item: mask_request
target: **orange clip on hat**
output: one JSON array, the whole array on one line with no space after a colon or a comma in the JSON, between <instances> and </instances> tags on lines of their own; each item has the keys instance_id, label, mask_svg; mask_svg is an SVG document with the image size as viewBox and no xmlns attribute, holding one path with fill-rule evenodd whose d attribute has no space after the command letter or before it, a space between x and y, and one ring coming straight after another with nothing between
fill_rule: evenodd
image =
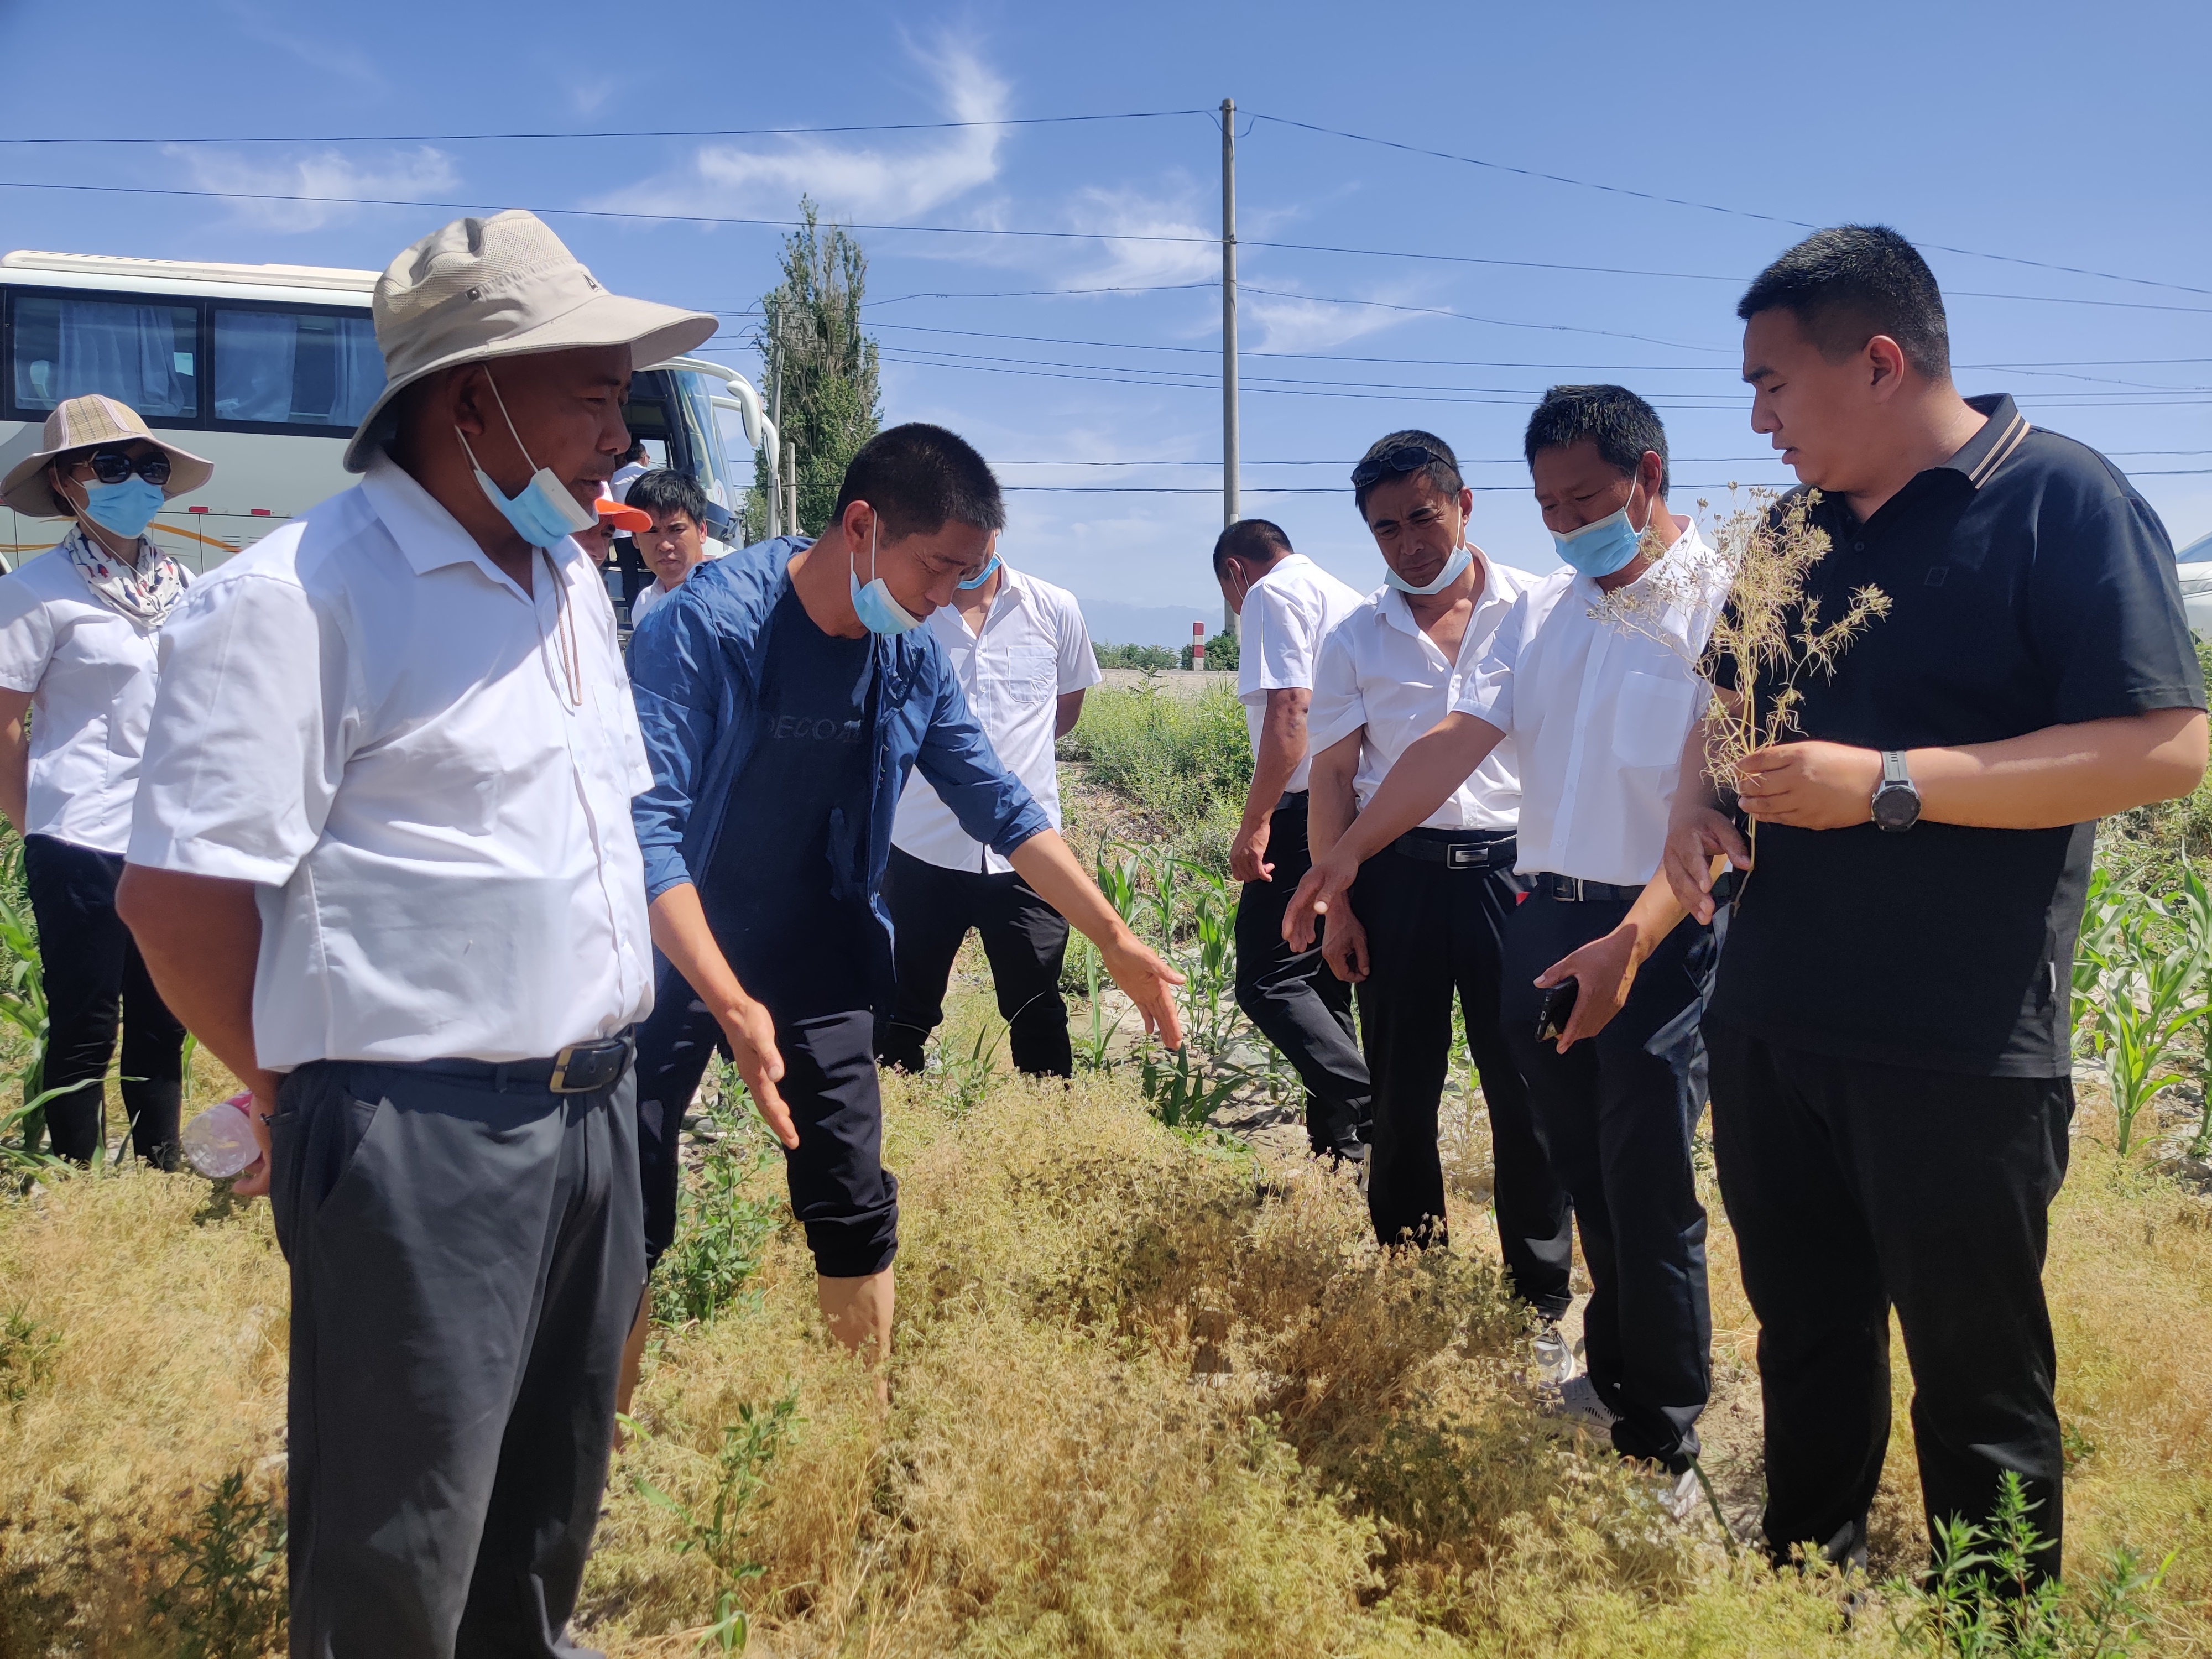
<instances>
[{"instance_id":1,"label":"orange clip on hat","mask_svg":"<svg viewBox=\"0 0 2212 1659\"><path fill-rule=\"evenodd\" d=\"M601 495L595 503L599 518L619 530L635 533L649 530L652 524L651 517L644 511L617 501L610 497Z\"/></svg>"}]
</instances>

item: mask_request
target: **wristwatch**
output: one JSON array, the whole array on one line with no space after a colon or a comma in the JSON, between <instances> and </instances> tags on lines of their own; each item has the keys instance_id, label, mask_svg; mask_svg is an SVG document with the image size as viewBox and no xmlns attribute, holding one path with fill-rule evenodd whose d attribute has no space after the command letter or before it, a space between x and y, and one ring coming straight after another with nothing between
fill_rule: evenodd
<instances>
[{"instance_id":1,"label":"wristwatch","mask_svg":"<svg viewBox=\"0 0 2212 1659\"><path fill-rule=\"evenodd\" d=\"M1921 798L1908 773L1904 752L1883 751L1881 778L1871 798L1872 822L1884 831L1905 831L1917 823L1921 810Z\"/></svg>"}]
</instances>

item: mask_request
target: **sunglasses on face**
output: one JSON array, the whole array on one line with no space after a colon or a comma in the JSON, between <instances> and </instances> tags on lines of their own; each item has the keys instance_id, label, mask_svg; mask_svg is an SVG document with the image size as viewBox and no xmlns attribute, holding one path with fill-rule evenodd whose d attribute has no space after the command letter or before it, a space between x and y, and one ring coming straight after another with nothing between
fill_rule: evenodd
<instances>
[{"instance_id":1,"label":"sunglasses on face","mask_svg":"<svg viewBox=\"0 0 2212 1659\"><path fill-rule=\"evenodd\" d=\"M1445 459L1424 446L1413 445L1397 445L1357 465L1352 474L1352 483L1355 489L1362 489L1386 477L1401 475L1417 471L1432 463L1442 462Z\"/></svg>"},{"instance_id":2,"label":"sunglasses on face","mask_svg":"<svg viewBox=\"0 0 2212 1659\"><path fill-rule=\"evenodd\" d=\"M163 486L168 481L172 471L169 457L158 451L135 458L120 450L100 451L76 464L80 467L88 467L96 481L109 485L120 483L134 473L152 485Z\"/></svg>"}]
</instances>

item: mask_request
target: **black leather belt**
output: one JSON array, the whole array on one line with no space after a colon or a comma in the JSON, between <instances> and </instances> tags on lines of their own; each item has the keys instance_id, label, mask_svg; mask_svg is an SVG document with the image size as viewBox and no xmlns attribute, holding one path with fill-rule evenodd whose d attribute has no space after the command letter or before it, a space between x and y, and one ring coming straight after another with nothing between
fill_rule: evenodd
<instances>
[{"instance_id":1,"label":"black leather belt","mask_svg":"<svg viewBox=\"0 0 2212 1659\"><path fill-rule=\"evenodd\" d=\"M1305 808L1310 799L1310 790L1286 791L1280 795L1272 811L1278 812L1288 810Z\"/></svg>"},{"instance_id":2,"label":"black leather belt","mask_svg":"<svg viewBox=\"0 0 2212 1659\"><path fill-rule=\"evenodd\" d=\"M1644 891L1643 887L1605 884L1543 872L1535 877L1535 894L1565 902L1634 902ZM1732 902L1738 880L1737 872L1725 870L1711 886L1711 896L1717 906Z\"/></svg>"},{"instance_id":3,"label":"black leather belt","mask_svg":"<svg viewBox=\"0 0 2212 1659\"><path fill-rule=\"evenodd\" d=\"M592 1093L605 1090L618 1082L630 1064L635 1044L627 1032L622 1036L568 1045L551 1057L504 1062L492 1062L463 1058L419 1062L415 1068L438 1074L489 1081L502 1091L511 1088L539 1089L559 1094Z\"/></svg>"},{"instance_id":4,"label":"black leather belt","mask_svg":"<svg viewBox=\"0 0 2212 1659\"><path fill-rule=\"evenodd\" d=\"M1540 896L1565 902L1632 902L1641 895L1644 887L1600 883L1547 872L1537 874L1534 891Z\"/></svg>"},{"instance_id":5,"label":"black leather belt","mask_svg":"<svg viewBox=\"0 0 2212 1659\"><path fill-rule=\"evenodd\" d=\"M1408 831L1389 845L1391 852L1420 861L1443 865L1452 869L1510 868L1517 855L1517 839L1512 831Z\"/></svg>"}]
</instances>

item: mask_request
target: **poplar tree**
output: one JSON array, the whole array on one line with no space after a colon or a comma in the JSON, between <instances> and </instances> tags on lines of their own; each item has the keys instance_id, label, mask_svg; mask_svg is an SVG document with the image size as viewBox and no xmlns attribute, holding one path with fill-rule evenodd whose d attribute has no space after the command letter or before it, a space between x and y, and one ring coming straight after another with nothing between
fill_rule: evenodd
<instances>
[{"instance_id":1,"label":"poplar tree","mask_svg":"<svg viewBox=\"0 0 2212 1659\"><path fill-rule=\"evenodd\" d=\"M801 228L784 238L779 255L781 280L761 301L762 321L751 337L763 364L763 392L772 398L780 377L782 437L798 447L798 528L818 535L833 510L846 465L858 448L881 428L878 343L862 331L860 318L866 275L866 252L841 225L820 223L817 205L809 198L801 198ZM769 474L764 460L757 457L755 486L745 505L748 538L765 534Z\"/></svg>"}]
</instances>

